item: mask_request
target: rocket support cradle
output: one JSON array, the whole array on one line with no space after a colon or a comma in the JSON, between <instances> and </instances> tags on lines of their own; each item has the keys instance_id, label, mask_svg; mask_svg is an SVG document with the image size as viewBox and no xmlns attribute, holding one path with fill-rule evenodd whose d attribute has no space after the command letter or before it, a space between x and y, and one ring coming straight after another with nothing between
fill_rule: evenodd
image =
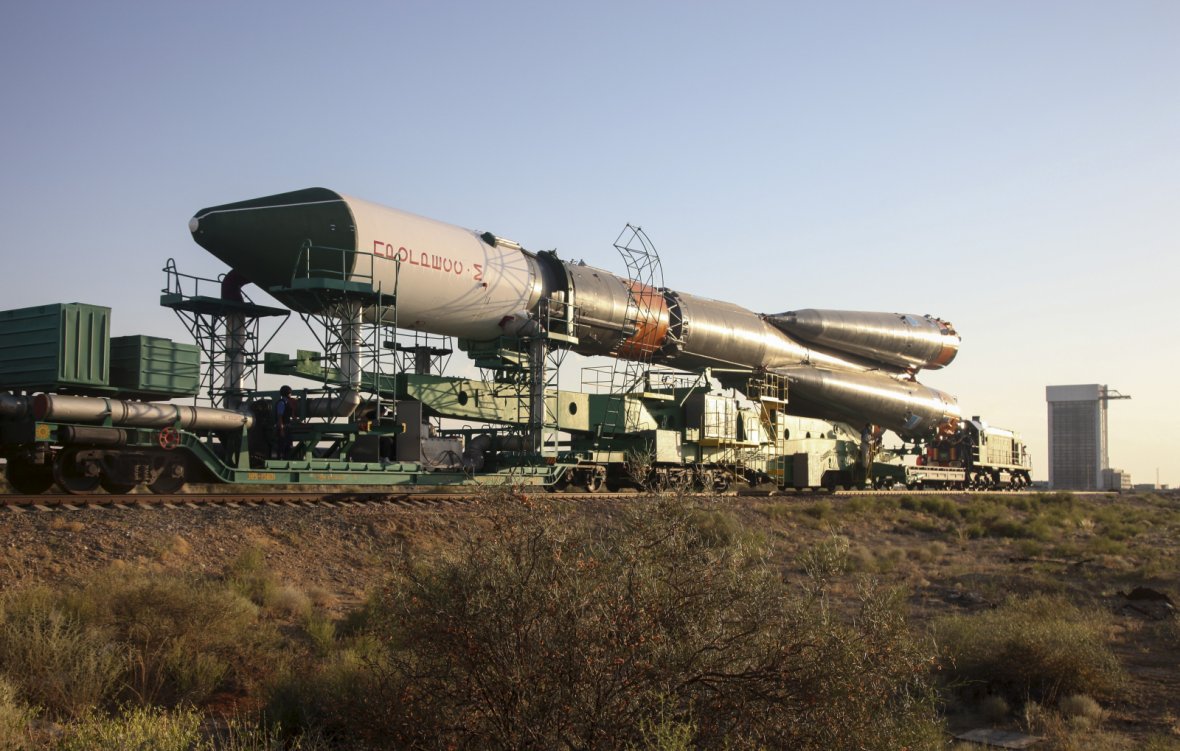
<instances>
[{"instance_id":1,"label":"rocket support cradle","mask_svg":"<svg viewBox=\"0 0 1180 751\"><path fill-rule=\"evenodd\" d=\"M743 368L778 373L790 381L792 414L879 425L907 437L925 436L957 423L961 415L954 397L914 381L917 370L942 368L954 359L961 339L951 325L930 316L815 310L759 315L740 306L666 289L655 289L604 270L560 260L553 252L532 253L512 242L318 188L309 189L202 209L188 223L196 243L296 311L306 308L306 299L286 291L295 271L330 274L397 294L397 326L481 342L517 333L539 322L552 332L577 340L570 347L581 354L650 360L685 370Z\"/></svg>"}]
</instances>

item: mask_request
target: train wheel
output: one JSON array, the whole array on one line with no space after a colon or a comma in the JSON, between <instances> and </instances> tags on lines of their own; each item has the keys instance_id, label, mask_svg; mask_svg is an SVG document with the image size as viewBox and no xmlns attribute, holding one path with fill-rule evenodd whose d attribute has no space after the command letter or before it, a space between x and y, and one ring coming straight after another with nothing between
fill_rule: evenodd
<instances>
[{"instance_id":1,"label":"train wheel","mask_svg":"<svg viewBox=\"0 0 1180 751\"><path fill-rule=\"evenodd\" d=\"M157 494L170 494L178 492L186 483L186 473L183 461L175 460L166 460L155 480L148 485L150 491Z\"/></svg>"},{"instance_id":2,"label":"train wheel","mask_svg":"<svg viewBox=\"0 0 1180 751\"><path fill-rule=\"evenodd\" d=\"M10 458L7 463L6 470L6 477L10 485L19 493L30 495L40 494L50 489L54 481L53 468L47 464L36 464L20 458Z\"/></svg>"},{"instance_id":3,"label":"train wheel","mask_svg":"<svg viewBox=\"0 0 1180 751\"><path fill-rule=\"evenodd\" d=\"M62 489L71 494L86 494L95 492L99 487L101 472L96 462L87 460L79 460L78 451L67 451L60 452L53 466L53 478Z\"/></svg>"},{"instance_id":4,"label":"train wheel","mask_svg":"<svg viewBox=\"0 0 1180 751\"><path fill-rule=\"evenodd\" d=\"M551 483L545 484L544 487L547 492L564 492L569 486L569 472L563 472L560 476Z\"/></svg>"},{"instance_id":5,"label":"train wheel","mask_svg":"<svg viewBox=\"0 0 1180 751\"><path fill-rule=\"evenodd\" d=\"M121 495L129 492L136 487L136 483L131 483L121 482L111 477L105 470L100 476L99 481L100 486L108 493L114 495Z\"/></svg>"},{"instance_id":6,"label":"train wheel","mask_svg":"<svg viewBox=\"0 0 1180 751\"><path fill-rule=\"evenodd\" d=\"M603 476L596 474L591 474L586 480L584 486L587 491L591 493L597 493L602 489L604 482Z\"/></svg>"}]
</instances>

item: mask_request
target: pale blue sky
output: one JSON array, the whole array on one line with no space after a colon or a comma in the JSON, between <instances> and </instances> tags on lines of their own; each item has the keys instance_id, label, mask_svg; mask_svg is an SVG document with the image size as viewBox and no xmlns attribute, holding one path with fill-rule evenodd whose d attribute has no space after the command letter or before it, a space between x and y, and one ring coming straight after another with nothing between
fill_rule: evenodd
<instances>
[{"instance_id":1,"label":"pale blue sky","mask_svg":"<svg viewBox=\"0 0 1180 751\"><path fill-rule=\"evenodd\" d=\"M1180 338L1174 330L1180 224L1180 2L509 2L205 2L6 2L0 15L0 221L3 227L3 308L74 300L112 306L115 332L181 336L183 331L157 303L165 259L175 257L183 270L212 275L224 269L190 240L186 221L198 208L317 184L622 271L611 244L625 221L642 225L663 256L667 286L768 312L824 307L931 313L955 322L965 339L957 362L922 379L958 396L965 412L1024 433L1035 453L1037 478L1047 476L1045 384L1107 383L1135 398L1111 405L1111 460L1140 480L1180 484Z\"/></svg>"}]
</instances>

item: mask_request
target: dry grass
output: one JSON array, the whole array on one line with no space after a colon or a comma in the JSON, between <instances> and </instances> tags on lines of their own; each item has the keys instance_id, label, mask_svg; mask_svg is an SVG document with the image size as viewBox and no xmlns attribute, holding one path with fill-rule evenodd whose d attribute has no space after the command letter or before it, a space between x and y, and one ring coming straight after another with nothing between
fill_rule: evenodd
<instances>
[{"instance_id":1,"label":"dry grass","mask_svg":"<svg viewBox=\"0 0 1180 751\"><path fill-rule=\"evenodd\" d=\"M7 678L0 677L0 751L21 751L32 747L32 730L31 725L36 716L36 712L21 700L14 685Z\"/></svg>"},{"instance_id":2,"label":"dry grass","mask_svg":"<svg viewBox=\"0 0 1180 751\"><path fill-rule=\"evenodd\" d=\"M0 601L0 668L24 701L60 716L81 715L110 696L117 686L124 669L123 657L106 629L92 626L76 614L57 593L44 587L6 593Z\"/></svg>"},{"instance_id":3,"label":"dry grass","mask_svg":"<svg viewBox=\"0 0 1180 751\"><path fill-rule=\"evenodd\" d=\"M716 555L735 548L758 558L781 579L790 598L814 597L837 627L861 616L857 586L867 575L906 589L910 611L923 621L962 617L983 637L1005 625L985 628L987 615L1007 611L1007 597L1025 601L1047 596L1078 610L1083 624L1096 625L1100 650L1082 640L1075 662L1105 651L1130 669L1131 691L1105 694L1090 682L1055 689L1056 701L1030 702L1016 686L989 700L987 682L947 700L952 725L966 729L984 722L1043 734L1045 751L1072 749L1180 751L1176 686L1153 678L1180 658L1180 628L1175 620L1154 621L1127 609L1115 593L1142 584L1177 595L1174 582L1180 579L1180 497L1105 497L1036 494L868 496L805 495L768 499L720 499L697 509L686 522L701 550ZM112 556L131 561L115 578L175 580L179 589L208 587L249 606L251 631L271 634L241 654L180 636L195 630L168 616L149 623L162 640L188 644L179 653L212 653L212 660L190 665L188 685L215 685L213 701L270 702L273 719L289 719L297 727L350 727L374 704L376 665L388 669L399 638L377 636L393 590L378 585L378 571L410 565L423 575L439 560L461 557L463 540L480 531L492 538L491 502L471 510L341 512L330 519L297 511L267 511L262 525L254 514L219 514L207 530L190 515L136 536L110 523L111 513L29 514L0 519L6 530L21 530L21 543L0 552L11 583L68 577L77 583L40 595L56 615L36 621L0 604L0 631L54 623L59 635L94 640L77 655L109 643L136 659L139 675L158 674L168 663L129 645L123 632L92 601L115 600L111 587L95 587L92 537ZM708 714L655 703L635 728L635 747L678 748L707 729ZM630 516L619 504L569 503L564 532L574 533L584 521L600 535ZM180 691L130 690L132 672L120 669L116 685L102 690L99 706L110 712L120 700L171 703ZM15 717L16 742L24 743L19 728L31 701L23 679L10 678L15 700L0 703L0 734L6 717ZM274 732L247 721L240 745L218 749L277 749ZM1011 678L1011 665L1037 662L1003 653L999 640L992 642L993 669ZM184 602L183 595L120 585L140 592L141 602ZM0 596L5 604L37 599L27 587ZM69 725L71 711L47 706L42 717ZM1039 660L1052 653L1051 639L1032 639ZM1062 670L1068 661L1046 660L1038 674ZM650 513L651 499L634 496L635 513ZM1102 702L1097 715L1074 695ZM22 672L0 661L0 682L11 671ZM1041 632L1029 626L1013 629L1027 637ZM68 639L59 638L60 652L69 654ZM43 664L40 657L11 665ZM320 580L328 586L292 586ZM85 680L72 687L85 694ZM926 633L921 622L911 635ZM287 678L269 680L275 670Z\"/></svg>"},{"instance_id":4,"label":"dry grass","mask_svg":"<svg viewBox=\"0 0 1180 751\"><path fill-rule=\"evenodd\" d=\"M280 614L297 619L305 619L311 615L313 605L310 597L299 588L291 584L277 585L272 589L265 603L270 609Z\"/></svg>"},{"instance_id":5,"label":"dry grass","mask_svg":"<svg viewBox=\"0 0 1180 751\"><path fill-rule=\"evenodd\" d=\"M1071 694L1083 693L1106 697L1117 697L1125 684L1126 675L1108 643L1111 619L1099 610L1081 608L1058 596L1038 595L1026 598L1011 598L997 609L972 615L957 615L940 618L933 623L933 632L943 651L943 667L952 684L967 692L987 691L1017 701L1030 698L1051 703Z\"/></svg>"}]
</instances>

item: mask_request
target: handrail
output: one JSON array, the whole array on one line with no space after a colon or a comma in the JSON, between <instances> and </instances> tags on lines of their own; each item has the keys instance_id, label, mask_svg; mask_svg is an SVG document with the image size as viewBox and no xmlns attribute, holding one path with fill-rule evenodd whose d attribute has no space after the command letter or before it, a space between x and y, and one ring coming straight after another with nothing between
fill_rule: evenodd
<instances>
[{"instance_id":1,"label":"handrail","mask_svg":"<svg viewBox=\"0 0 1180 751\"><path fill-rule=\"evenodd\" d=\"M394 263L395 271L395 280L399 271L400 259L380 257L353 249L316 245L309 240L304 241L296 258L291 275L292 281L299 279L332 279L360 283L367 283L376 290L378 286L378 262ZM312 252L316 254L315 267L312 266Z\"/></svg>"},{"instance_id":2,"label":"handrail","mask_svg":"<svg viewBox=\"0 0 1180 751\"><path fill-rule=\"evenodd\" d=\"M179 272L173 258L169 258L163 269L166 275L166 286L160 292L165 295L175 295L182 298L211 297L221 298L222 294L222 285L227 275L223 273L216 278L201 277ZM253 300L240 287L237 291L241 294L243 302L253 304ZM214 293L201 295L202 282L208 288L211 284L215 289ZM191 292L185 291L186 285Z\"/></svg>"}]
</instances>

